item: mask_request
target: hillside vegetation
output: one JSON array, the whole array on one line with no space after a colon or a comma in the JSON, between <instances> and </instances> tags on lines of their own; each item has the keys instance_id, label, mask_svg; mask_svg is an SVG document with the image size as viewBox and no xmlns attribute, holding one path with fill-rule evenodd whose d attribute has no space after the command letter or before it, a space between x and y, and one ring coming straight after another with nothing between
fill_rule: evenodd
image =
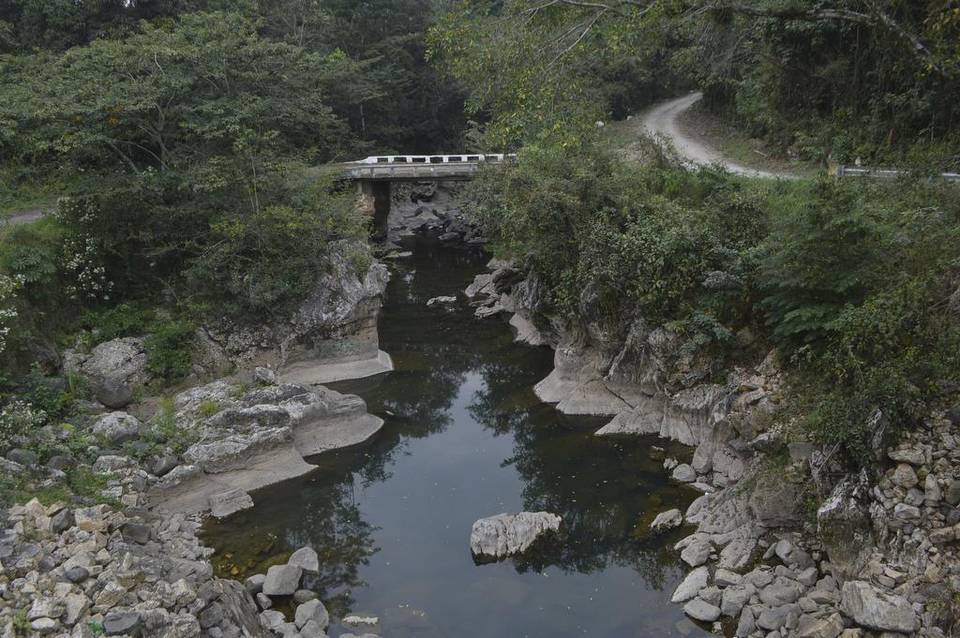
<instances>
[{"instance_id":1,"label":"hillside vegetation","mask_svg":"<svg viewBox=\"0 0 960 638\"><path fill-rule=\"evenodd\" d=\"M687 356L711 362L718 375L732 363L759 357L776 345L790 374L791 409L783 424L836 449L854 466L867 461L878 413L890 423L885 436L913 427L953 395L960 379L960 188L928 175L955 166L960 148L953 120L960 68L955 36L960 16L940 3L862 2L817 3L765 2L742 5L708 2L557 2L464 3L432 31L433 50L471 90L467 106L490 117L486 132L489 140L524 140L517 165L485 176L474 188L475 209L504 255L522 262L545 279L554 311L575 320L585 303L602 308L613 329L624 333L637 316L681 333ZM620 162L593 122L634 109L661 94L695 86L704 89L714 110L767 137L778 148L818 161L895 161L915 171L893 182L839 181L830 177L787 183L749 181L716 170L684 171L655 147L641 164ZM619 81L639 69L642 89Z\"/></svg>"}]
</instances>

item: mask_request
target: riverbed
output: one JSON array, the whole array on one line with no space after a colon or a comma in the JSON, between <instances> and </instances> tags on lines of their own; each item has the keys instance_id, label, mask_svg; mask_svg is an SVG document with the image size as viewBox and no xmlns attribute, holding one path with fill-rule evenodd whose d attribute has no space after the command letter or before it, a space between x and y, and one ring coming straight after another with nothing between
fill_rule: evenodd
<instances>
[{"instance_id":1,"label":"riverbed","mask_svg":"<svg viewBox=\"0 0 960 638\"><path fill-rule=\"evenodd\" d=\"M686 506L697 494L669 482L653 446L669 447L665 453L680 457L690 452L651 438L603 439L591 435L605 419L565 416L536 398L531 388L552 370L552 351L514 343L509 326L500 318L477 320L462 293L456 303L425 306L430 297L459 294L482 268L487 256L478 251L421 238L412 245L413 256L396 262L379 322L381 348L393 356L395 371L366 379L330 385L336 390L362 395L370 412L385 418L385 428L368 445L309 459L318 466L314 473L255 492L255 507L205 527L204 540L218 551L213 561L221 575L239 578L285 560L290 551L309 544L320 554L321 572L312 583L336 619L350 613L379 617L375 631L385 638L586 636L605 638L709 635L689 621L668 599L684 574L672 545L684 535L682 529L659 537L649 534L649 523L660 510ZM469 552L470 527L477 518L522 510L555 512L563 518L562 534L522 557L477 565ZM334 638L343 632L334 624L328 632Z\"/></svg>"}]
</instances>

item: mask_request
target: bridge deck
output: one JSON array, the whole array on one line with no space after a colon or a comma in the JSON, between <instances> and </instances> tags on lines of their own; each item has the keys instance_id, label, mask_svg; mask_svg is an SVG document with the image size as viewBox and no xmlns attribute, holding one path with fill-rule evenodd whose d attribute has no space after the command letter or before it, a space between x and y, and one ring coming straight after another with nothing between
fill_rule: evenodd
<instances>
[{"instance_id":1,"label":"bridge deck","mask_svg":"<svg viewBox=\"0 0 960 638\"><path fill-rule=\"evenodd\" d=\"M463 162L454 164L350 164L346 166L345 176L352 179L375 180L413 180L442 178L447 179L470 179L479 169L481 162Z\"/></svg>"},{"instance_id":2,"label":"bridge deck","mask_svg":"<svg viewBox=\"0 0 960 638\"><path fill-rule=\"evenodd\" d=\"M394 155L372 156L358 161L348 162L343 165L345 177L357 180L392 180L449 179L470 179L479 169L482 164L499 163L516 159L516 154L506 154L468 153L453 155L446 154L426 155Z\"/></svg>"}]
</instances>

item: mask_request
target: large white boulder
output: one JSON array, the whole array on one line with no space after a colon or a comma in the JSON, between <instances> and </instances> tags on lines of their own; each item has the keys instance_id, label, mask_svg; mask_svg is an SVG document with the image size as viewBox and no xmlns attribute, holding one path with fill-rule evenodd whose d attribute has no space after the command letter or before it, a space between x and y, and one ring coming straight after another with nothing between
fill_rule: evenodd
<instances>
[{"instance_id":1,"label":"large white boulder","mask_svg":"<svg viewBox=\"0 0 960 638\"><path fill-rule=\"evenodd\" d=\"M472 526L470 544L473 555L480 557L501 558L526 551L539 537L546 533L558 531L562 518L549 512L522 512L516 515L504 513L494 516L477 520Z\"/></svg>"}]
</instances>

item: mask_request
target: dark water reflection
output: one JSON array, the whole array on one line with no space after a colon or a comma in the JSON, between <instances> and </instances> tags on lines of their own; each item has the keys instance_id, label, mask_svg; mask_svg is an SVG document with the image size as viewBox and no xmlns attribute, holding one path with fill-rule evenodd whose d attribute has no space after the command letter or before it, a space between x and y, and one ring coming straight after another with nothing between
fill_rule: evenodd
<instances>
[{"instance_id":1,"label":"dark water reflection","mask_svg":"<svg viewBox=\"0 0 960 638\"><path fill-rule=\"evenodd\" d=\"M499 320L476 321L464 301L451 308L424 306L428 298L460 292L483 265L483 256L421 240L416 246L414 257L396 266L380 322L381 344L394 358L397 371L371 379L335 384L338 390L363 395L371 411L386 419L385 429L366 447L312 458L319 468L310 475L256 492L256 507L206 529L206 541L218 549L217 566L223 575L260 571L299 546L311 545L320 553L322 572L313 583L335 615L358 612L380 616L384 638L429 637L571 636L622 637L706 635L684 619L680 608L669 604L669 597L683 573L670 547L680 536L652 538L645 533L652 516L666 507L687 504L694 496L667 483L659 463L649 457L649 440L604 441L591 435L603 420L565 416L535 398L531 387L551 370L552 352L514 344L509 328ZM546 510L562 515L564 536L521 559L475 566L468 547L470 526L479 517L522 510Z\"/></svg>"}]
</instances>

